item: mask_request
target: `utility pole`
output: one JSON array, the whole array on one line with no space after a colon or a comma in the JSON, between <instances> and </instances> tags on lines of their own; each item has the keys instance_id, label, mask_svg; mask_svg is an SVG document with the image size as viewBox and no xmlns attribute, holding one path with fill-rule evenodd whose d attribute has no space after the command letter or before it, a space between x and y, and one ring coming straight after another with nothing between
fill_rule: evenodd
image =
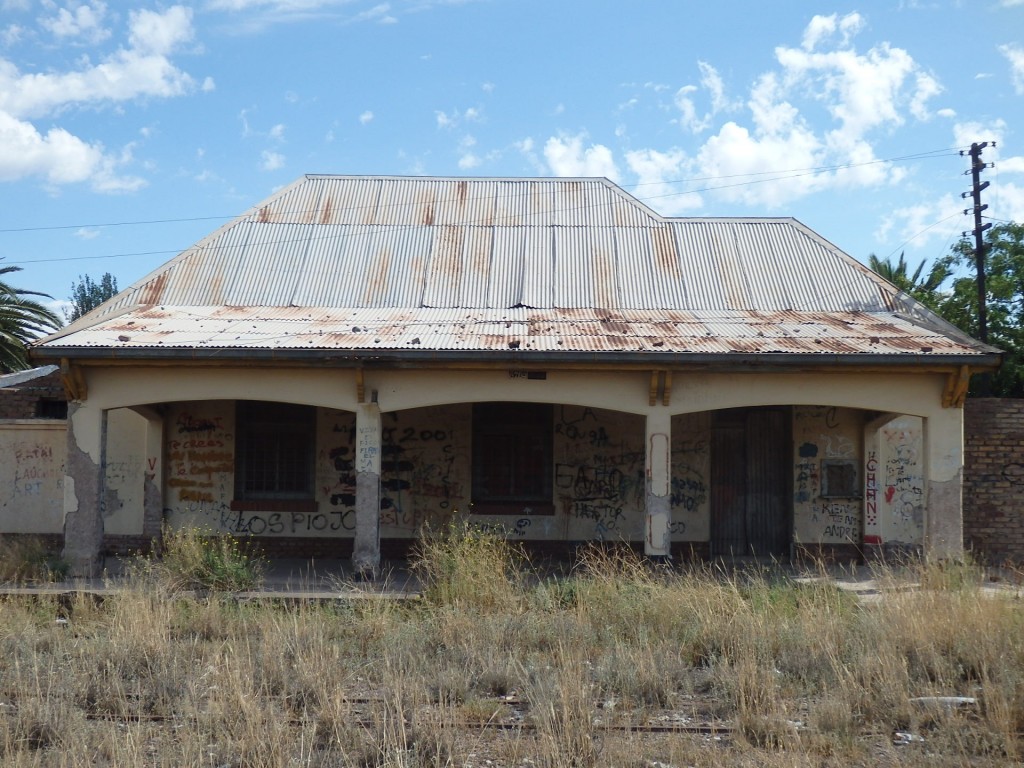
<instances>
[{"instance_id":1,"label":"utility pole","mask_svg":"<svg viewBox=\"0 0 1024 768\"><path fill-rule=\"evenodd\" d=\"M988 167L993 167L993 163L986 163L981 160L982 150L989 146L989 142L972 143L968 154L971 158L971 169L964 174L970 173L972 177L972 190L961 194L962 198L973 197L973 209L965 209L963 214L967 215L973 210L975 228L971 231L975 239L975 249L976 279L978 294L978 329L979 339L984 343L988 343L986 276L985 269L985 246L983 233L993 226L991 222L982 224L982 213L989 205L981 203L981 192L989 186L989 181L980 182L981 171ZM963 236L967 238L968 232L963 232ZM964 156L965 152L961 150L960 155ZM996 147L995 141L991 146Z\"/></svg>"}]
</instances>

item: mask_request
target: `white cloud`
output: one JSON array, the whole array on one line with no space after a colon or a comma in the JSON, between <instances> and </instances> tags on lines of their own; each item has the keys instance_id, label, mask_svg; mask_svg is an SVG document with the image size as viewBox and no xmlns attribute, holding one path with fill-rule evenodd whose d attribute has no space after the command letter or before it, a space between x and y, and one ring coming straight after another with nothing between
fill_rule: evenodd
<instances>
[{"instance_id":1,"label":"white cloud","mask_svg":"<svg viewBox=\"0 0 1024 768\"><path fill-rule=\"evenodd\" d=\"M261 154L261 162L260 166L263 171L272 171L277 170L283 167L285 163L285 157L278 153L264 149Z\"/></svg>"},{"instance_id":2,"label":"white cloud","mask_svg":"<svg viewBox=\"0 0 1024 768\"><path fill-rule=\"evenodd\" d=\"M481 85L481 89L486 93L492 93L495 89L495 84L491 82L485 82Z\"/></svg>"},{"instance_id":3,"label":"white cloud","mask_svg":"<svg viewBox=\"0 0 1024 768\"><path fill-rule=\"evenodd\" d=\"M1024 156L1015 156L1017 157L1005 158L999 162L998 169L1001 174L1011 173L1015 174L1020 173L1024 174Z\"/></svg>"},{"instance_id":4,"label":"white cloud","mask_svg":"<svg viewBox=\"0 0 1024 768\"><path fill-rule=\"evenodd\" d=\"M968 147L973 143L985 141L996 142L997 147L985 150L989 155L997 156L996 148L1004 143L1004 136L1007 126L1004 120L998 119L989 124L984 124L974 121L959 123L955 124L953 128L955 146Z\"/></svg>"},{"instance_id":5,"label":"white cloud","mask_svg":"<svg viewBox=\"0 0 1024 768\"><path fill-rule=\"evenodd\" d=\"M458 161L458 167L462 170L469 170L478 167L482 162L478 156L471 152L464 153L466 154L461 155Z\"/></svg>"},{"instance_id":6,"label":"white cloud","mask_svg":"<svg viewBox=\"0 0 1024 768\"><path fill-rule=\"evenodd\" d=\"M701 147L696 159L702 176L736 177L735 184L726 183L718 193L729 200L773 208L825 188L881 185L898 181L905 172L880 165L872 144L873 133L890 130L910 119L929 119L928 102L943 90L937 79L921 68L907 52L883 42L861 53L854 47L854 37L866 26L863 17L853 12L844 16L815 16L805 29L800 47L776 47L777 69L762 74L755 82L746 105L750 113L749 123L737 119L726 123ZM717 110L730 108L710 69L703 80L712 97L712 111L702 117L690 111L691 125L701 126ZM816 130L823 109L832 124ZM813 170L836 166L831 172Z\"/></svg>"},{"instance_id":7,"label":"white cloud","mask_svg":"<svg viewBox=\"0 0 1024 768\"><path fill-rule=\"evenodd\" d=\"M620 173L615 163L612 151L604 145L592 144L588 147L583 147L584 135L550 137L545 144L543 153L550 172L557 176L572 177L605 177L617 183L620 178Z\"/></svg>"},{"instance_id":8,"label":"white cloud","mask_svg":"<svg viewBox=\"0 0 1024 768\"><path fill-rule=\"evenodd\" d=\"M438 110L435 111L435 118L437 127L444 129L452 129L464 122L481 122L482 118L480 110L475 107L470 107L463 111L456 109L448 113Z\"/></svg>"},{"instance_id":9,"label":"white cloud","mask_svg":"<svg viewBox=\"0 0 1024 768\"><path fill-rule=\"evenodd\" d=\"M168 57L176 46L192 39L191 10L175 5L162 14L146 11L132 11L129 20L129 40L132 47L120 49L99 64L71 72L24 74L10 61L0 58L0 110L19 118L39 118L71 104L118 102L144 96L168 97L182 95L193 88L192 78L172 64Z\"/></svg>"},{"instance_id":10,"label":"white cloud","mask_svg":"<svg viewBox=\"0 0 1024 768\"><path fill-rule=\"evenodd\" d=\"M284 139L285 126L282 124L276 124L270 129L269 134L269 138L278 141L283 141Z\"/></svg>"},{"instance_id":11,"label":"white cloud","mask_svg":"<svg viewBox=\"0 0 1024 768\"><path fill-rule=\"evenodd\" d=\"M716 69L708 63L701 61L697 63L701 74L700 82L702 87L710 96L710 108L701 117L697 117L697 108L691 96L700 90L697 86L691 85L684 86L678 90L675 96L675 103L681 114L680 123L693 133L701 133L711 126L715 117L720 113L733 107L726 98L724 82Z\"/></svg>"},{"instance_id":12,"label":"white cloud","mask_svg":"<svg viewBox=\"0 0 1024 768\"><path fill-rule=\"evenodd\" d=\"M674 149L664 152L648 149L627 152L625 156L626 163L630 170L637 175L637 182L634 194L640 199L647 202L661 213L668 215L677 215L700 207L703 203L700 193L693 193L677 182L686 177L690 166L690 162L685 152L679 149Z\"/></svg>"},{"instance_id":13,"label":"white cloud","mask_svg":"<svg viewBox=\"0 0 1024 768\"><path fill-rule=\"evenodd\" d=\"M12 181L31 176L42 176L51 184L77 183L89 180L101 166L103 155L103 145L87 143L62 128L51 128L44 136L29 122L19 120L0 110L0 181Z\"/></svg>"},{"instance_id":14,"label":"white cloud","mask_svg":"<svg viewBox=\"0 0 1024 768\"><path fill-rule=\"evenodd\" d=\"M107 9L106 4L98 0L91 4L73 5L67 8L59 8L54 16L40 18L40 25L56 37L62 39L80 39L84 42L93 44L101 42L110 37L111 33L103 24Z\"/></svg>"},{"instance_id":15,"label":"white cloud","mask_svg":"<svg viewBox=\"0 0 1024 768\"><path fill-rule=\"evenodd\" d=\"M16 24L11 24L0 30L0 42L5 46L12 46L20 41L25 32L24 27Z\"/></svg>"},{"instance_id":16,"label":"white cloud","mask_svg":"<svg viewBox=\"0 0 1024 768\"><path fill-rule=\"evenodd\" d=\"M75 231L75 236L83 240L92 240L99 236L100 230L96 228L81 228Z\"/></svg>"},{"instance_id":17,"label":"white cloud","mask_svg":"<svg viewBox=\"0 0 1024 768\"><path fill-rule=\"evenodd\" d=\"M878 241L885 244L885 250L893 252L903 250L938 249L945 250L958 239L965 226L963 211L965 202L949 193L932 202L924 203L898 208L884 218L875 235Z\"/></svg>"},{"instance_id":18,"label":"white cloud","mask_svg":"<svg viewBox=\"0 0 1024 768\"><path fill-rule=\"evenodd\" d=\"M1010 64L1011 77L1016 93L1020 95L1024 95L1024 47L1014 44L999 46L1000 53L1007 59Z\"/></svg>"},{"instance_id":19,"label":"white cloud","mask_svg":"<svg viewBox=\"0 0 1024 768\"><path fill-rule=\"evenodd\" d=\"M214 91L216 87L215 82L213 78L209 76L204 78L201 87L202 92L210 92Z\"/></svg>"},{"instance_id":20,"label":"white cloud","mask_svg":"<svg viewBox=\"0 0 1024 768\"><path fill-rule=\"evenodd\" d=\"M359 115L359 121L362 125L366 125L370 123L374 118L374 114L371 110L366 110Z\"/></svg>"}]
</instances>

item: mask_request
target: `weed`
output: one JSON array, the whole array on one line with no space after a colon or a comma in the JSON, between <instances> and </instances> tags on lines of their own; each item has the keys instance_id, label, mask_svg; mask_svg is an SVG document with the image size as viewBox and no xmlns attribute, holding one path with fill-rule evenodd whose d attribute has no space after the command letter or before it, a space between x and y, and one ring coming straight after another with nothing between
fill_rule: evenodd
<instances>
[{"instance_id":1,"label":"weed","mask_svg":"<svg viewBox=\"0 0 1024 768\"><path fill-rule=\"evenodd\" d=\"M68 564L49 549L42 540L35 536L17 535L0 536L0 582L43 582L58 581L67 576Z\"/></svg>"},{"instance_id":2,"label":"weed","mask_svg":"<svg viewBox=\"0 0 1024 768\"><path fill-rule=\"evenodd\" d=\"M137 558L137 562L128 566L149 580L154 580L170 592L193 590L210 591L242 591L251 590L261 585L266 562L252 544L230 536L213 534L194 528L168 528L163 532L161 552L158 559Z\"/></svg>"},{"instance_id":3,"label":"weed","mask_svg":"<svg viewBox=\"0 0 1024 768\"><path fill-rule=\"evenodd\" d=\"M445 528L439 531L425 530L414 553L410 566L422 584L424 597L432 604L482 612L514 611L522 600L519 579L523 572L526 561L525 553L501 536L478 527L463 519L455 519Z\"/></svg>"}]
</instances>

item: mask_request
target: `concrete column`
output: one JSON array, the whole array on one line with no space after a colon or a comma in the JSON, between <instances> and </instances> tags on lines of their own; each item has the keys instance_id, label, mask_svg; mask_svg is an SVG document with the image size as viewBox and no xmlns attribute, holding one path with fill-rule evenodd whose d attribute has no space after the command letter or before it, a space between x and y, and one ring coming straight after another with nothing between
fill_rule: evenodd
<instances>
[{"instance_id":1,"label":"concrete column","mask_svg":"<svg viewBox=\"0 0 1024 768\"><path fill-rule=\"evenodd\" d=\"M950 407L942 409L923 419L926 495L925 534L925 553L927 557L938 559L957 559L963 556L963 518L962 499L963 477L963 408Z\"/></svg>"},{"instance_id":2,"label":"concrete column","mask_svg":"<svg viewBox=\"0 0 1024 768\"><path fill-rule=\"evenodd\" d=\"M380 477L381 455L381 414L377 402L359 404L356 411L356 523L352 563L357 574L371 578L375 576L380 564Z\"/></svg>"},{"instance_id":3,"label":"concrete column","mask_svg":"<svg viewBox=\"0 0 1024 768\"><path fill-rule=\"evenodd\" d=\"M70 575L77 577L94 577L100 575L102 568L101 550L103 541L104 487L107 415L105 410L93 407L83 402L70 402L67 423L67 452L64 481L64 543L63 558L69 563Z\"/></svg>"},{"instance_id":4,"label":"concrete column","mask_svg":"<svg viewBox=\"0 0 1024 768\"><path fill-rule=\"evenodd\" d=\"M885 464L879 432L882 428L894 418L895 414L884 414L866 423L864 427L864 463L863 470L864 492L863 527L863 543L865 547L881 547L884 543L884 538L881 512L882 508L880 491L884 478L884 468Z\"/></svg>"},{"instance_id":5,"label":"concrete column","mask_svg":"<svg viewBox=\"0 0 1024 768\"><path fill-rule=\"evenodd\" d=\"M163 468L164 420L161 414L150 408L135 409L147 420L146 429L143 478L144 485L143 494L143 515L142 536L149 541L159 541L162 535L163 513Z\"/></svg>"},{"instance_id":6,"label":"concrete column","mask_svg":"<svg viewBox=\"0 0 1024 768\"><path fill-rule=\"evenodd\" d=\"M645 463L646 485L645 555L656 557L670 557L670 543L669 532L671 516L671 458L670 454L671 438L671 417L667 409L662 408L648 414L646 418L646 459Z\"/></svg>"}]
</instances>

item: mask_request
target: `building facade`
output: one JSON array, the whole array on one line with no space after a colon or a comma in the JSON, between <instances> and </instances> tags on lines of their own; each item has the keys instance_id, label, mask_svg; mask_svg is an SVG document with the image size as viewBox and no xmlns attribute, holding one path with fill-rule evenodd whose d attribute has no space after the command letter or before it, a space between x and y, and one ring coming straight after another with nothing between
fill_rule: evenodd
<instances>
[{"instance_id":1,"label":"building facade","mask_svg":"<svg viewBox=\"0 0 1024 768\"><path fill-rule=\"evenodd\" d=\"M803 550L857 554L870 547L921 548L941 556L962 550L963 404L970 372L998 365L999 353L965 336L793 219L665 219L604 179L475 179L307 176L261 203L33 350L37 359L59 364L70 398L64 494L66 554L80 573L92 572L113 529L128 537L156 534L163 522L261 538L272 551L351 556L358 568L373 571L383 554L414 539L423 528L460 516L528 542L556 547L589 540L627 540L652 555L789 557Z\"/></svg>"}]
</instances>

